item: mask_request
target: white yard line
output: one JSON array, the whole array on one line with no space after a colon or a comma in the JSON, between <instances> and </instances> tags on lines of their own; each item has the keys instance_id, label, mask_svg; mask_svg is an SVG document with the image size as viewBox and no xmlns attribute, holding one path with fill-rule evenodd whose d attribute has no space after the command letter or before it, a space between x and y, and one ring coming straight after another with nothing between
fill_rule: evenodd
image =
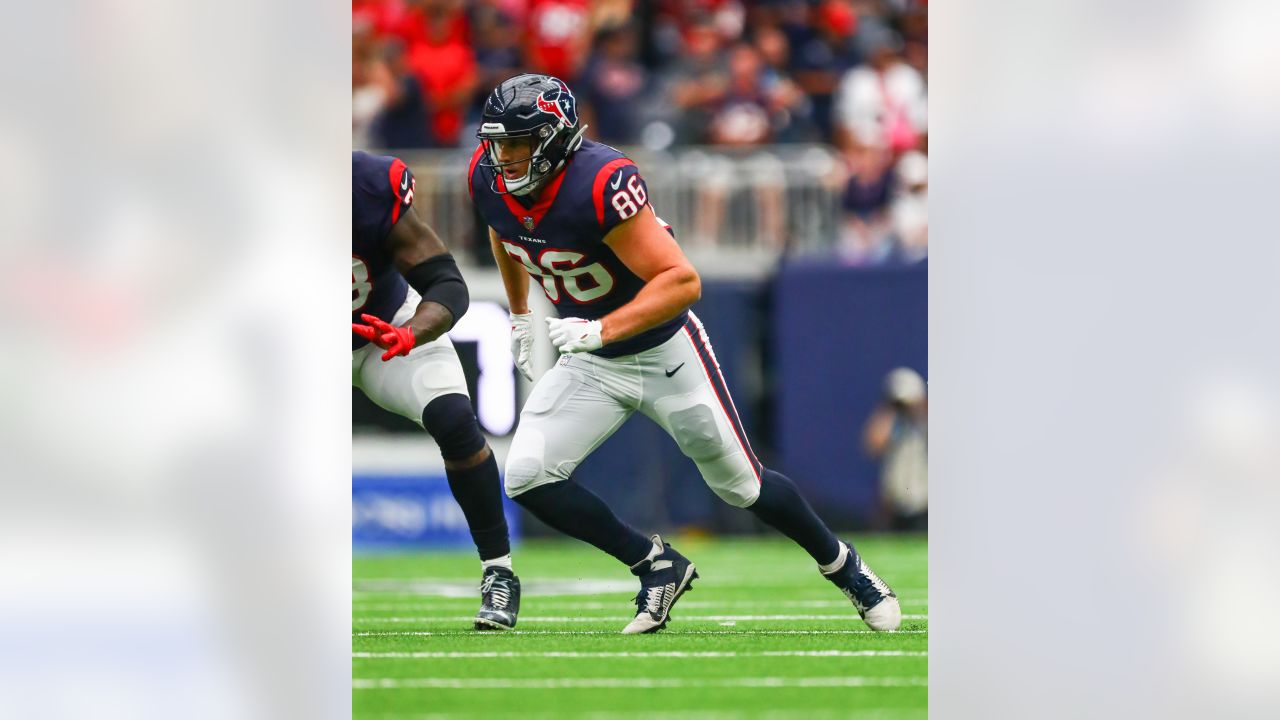
<instances>
[{"instance_id":1,"label":"white yard line","mask_svg":"<svg viewBox=\"0 0 1280 720\"><path fill-rule=\"evenodd\" d=\"M687 621L709 621L720 622L824 620L858 620L857 615L852 612L844 614L808 615L696 615L678 614L675 619ZM519 622L548 623L629 622L632 616L602 616L594 617L572 616L520 616ZM374 616L361 616L358 621L365 623L387 622L392 623L463 622L474 619L473 616L441 616L380 617ZM928 620L928 614L902 614L903 620Z\"/></svg>"},{"instance_id":2,"label":"white yard line","mask_svg":"<svg viewBox=\"0 0 1280 720\"><path fill-rule=\"evenodd\" d=\"M435 652L353 652L351 657L361 659L451 659L480 658L560 658L583 659L618 658L731 658L754 657L928 657L927 651L865 650L781 650L775 651L672 651L629 652L625 651L607 652L550 651L540 652L501 652L497 651L477 652L445 651Z\"/></svg>"},{"instance_id":3,"label":"white yard line","mask_svg":"<svg viewBox=\"0 0 1280 720\"><path fill-rule=\"evenodd\" d=\"M749 600L701 601L685 599L680 602L681 608L720 609L745 608L849 608L851 603L847 600L754 601ZM476 597L461 598L439 598L431 602L405 603L369 603L358 601L354 602L357 612L437 610L452 600L462 604L476 603ZM604 610L615 609L626 604L625 600L609 602L586 601L582 602L538 600L537 605L542 608L561 610ZM902 606L927 607L928 600L898 598Z\"/></svg>"},{"instance_id":4,"label":"white yard line","mask_svg":"<svg viewBox=\"0 0 1280 720\"><path fill-rule=\"evenodd\" d=\"M419 577L394 579L388 578L356 580L353 584L352 597L355 602L387 601L399 597L412 598L443 597L454 599L463 597L457 593L478 594L479 581L455 577ZM634 581L605 578L571 579L567 578L531 579L523 581L525 595L570 598L612 592L635 593ZM759 581L750 583L708 582L704 579L699 581L699 587L758 589L763 584ZM895 588L900 597L913 598L927 598L928 588ZM770 586L795 585L791 581L764 583Z\"/></svg>"},{"instance_id":5,"label":"white yard line","mask_svg":"<svg viewBox=\"0 0 1280 720\"><path fill-rule=\"evenodd\" d=\"M884 633L867 629L829 630L771 630L744 629L740 630L681 630L667 631L668 635L863 635L880 635ZM357 637L413 637L438 636L492 638L494 634L484 634L471 631L359 631L352 634ZM501 633L503 635L561 635L570 636L593 635L618 635L618 631L606 630L514 630ZM895 630L892 634L927 634L928 630L920 629Z\"/></svg>"},{"instance_id":6,"label":"white yard line","mask_svg":"<svg viewBox=\"0 0 1280 720\"><path fill-rule=\"evenodd\" d=\"M698 688L721 687L769 688L865 687L927 687L927 678L922 676L892 677L835 676L831 677L763 677L731 678L541 678L517 679L435 678L359 678L352 681L352 689L524 689L617 688Z\"/></svg>"},{"instance_id":7,"label":"white yard line","mask_svg":"<svg viewBox=\"0 0 1280 720\"><path fill-rule=\"evenodd\" d=\"M896 708L868 708L860 704L856 710L839 711L812 709L783 711L774 709L761 716L774 720L900 720L904 717L925 717L923 709L912 711ZM718 711L699 711L657 712L646 710L625 712L607 711L584 712L579 716L586 720L740 720L745 716L742 712ZM473 720L475 712L454 713L382 714L367 716L377 720ZM563 720L564 714L560 712L527 713L522 711L518 716L523 720Z\"/></svg>"}]
</instances>

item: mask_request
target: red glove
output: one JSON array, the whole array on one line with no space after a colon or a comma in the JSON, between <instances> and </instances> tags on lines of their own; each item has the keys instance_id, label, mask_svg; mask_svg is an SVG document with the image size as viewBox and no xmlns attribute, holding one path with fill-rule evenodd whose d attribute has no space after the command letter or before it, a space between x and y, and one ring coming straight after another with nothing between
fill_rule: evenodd
<instances>
[{"instance_id":1,"label":"red glove","mask_svg":"<svg viewBox=\"0 0 1280 720\"><path fill-rule=\"evenodd\" d=\"M361 318L367 325L352 322L352 331L387 351L380 358L386 362L397 355L408 355L417 342L411 329L407 327L395 327L375 316L362 313Z\"/></svg>"}]
</instances>

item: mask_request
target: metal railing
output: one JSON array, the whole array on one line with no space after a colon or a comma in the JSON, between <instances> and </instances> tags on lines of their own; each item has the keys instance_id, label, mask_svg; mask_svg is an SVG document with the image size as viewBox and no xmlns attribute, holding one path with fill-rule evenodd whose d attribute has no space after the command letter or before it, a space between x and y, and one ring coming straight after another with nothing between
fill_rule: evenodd
<instances>
[{"instance_id":1,"label":"metal railing","mask_svg":"<svg viewBox=\"0 0 1280 720\"><path fill-rule=\"evenodd\" d=\"M672 225L681 244L690 255L713 259L718 265L727 259L747 260L742 264L770 266L782 254L811 254L829 251L840 229L840 192L835 153L822 145L774 145L738 151L695 146L659 152L635 148L621 148L639 167L646 180L653 209ZM417 177L416 199L427 220L465 262L480 261L486 246L467 192L465 176L471 154L460 150L417 150L392 152L406 161Z\"/></svg>"}]
</instances>

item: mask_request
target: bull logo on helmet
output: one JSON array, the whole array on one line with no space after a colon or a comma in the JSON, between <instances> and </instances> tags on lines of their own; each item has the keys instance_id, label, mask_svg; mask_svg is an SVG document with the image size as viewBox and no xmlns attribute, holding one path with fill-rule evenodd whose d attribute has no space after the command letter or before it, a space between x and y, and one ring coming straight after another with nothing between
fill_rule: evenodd
<instances>
[{"instance_id":1,"label":"bull logo on helmet","mask_svg":"<svg viewBox=\"0 0 1280 720\"><path fill-rule=\"evenodd\" d=\"M555 79L557 87L547 90L540 94L536 100L536 105L539 110L554 116L561 120L567 127L577 127L576 103L570 90L562 81Z\"/></svg>"}]
</instances>

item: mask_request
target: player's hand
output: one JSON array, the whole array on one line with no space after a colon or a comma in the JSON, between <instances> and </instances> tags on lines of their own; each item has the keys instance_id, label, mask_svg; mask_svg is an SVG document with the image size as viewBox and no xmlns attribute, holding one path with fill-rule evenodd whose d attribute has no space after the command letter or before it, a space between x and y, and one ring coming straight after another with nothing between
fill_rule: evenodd
<instances>
[{"instance_id":1,"label":"player's hand","mask_svg":"<svg viewBox=\"0 0 1280 720\"><path fill-rule=\"evenodd\" d=\"M407 327L395 327L375 316L368 314L362 314L361 319L367 324L352 323L352 331L386 351L381 358L385 362L398 355L408 355L417 342L411 329Z\"/></svg>"},{"instance_id":2,"label":"player's hand","mask_svg":"<svg viewBox=\"0 0 1280 720\"><path fill-rule=\"evenodd\" d=\"M568 353L587 352L598 349L602 346L602 323L598 320L590 321L578 318L547 318L549 338L558 351L562 353Z\"/></svg>"},{"instance_id":3,"label":"player's hand","mask_svg":"<svg viewBox=\"0 0 1280 720\"><path fill-rule=\"evenodd\" d=\"M525 378L532 381L531 355L533 340L532 321L533 317L532 312L521 314L511 313L511 349L516 367Z\"/></svg>"}]
</instances>

